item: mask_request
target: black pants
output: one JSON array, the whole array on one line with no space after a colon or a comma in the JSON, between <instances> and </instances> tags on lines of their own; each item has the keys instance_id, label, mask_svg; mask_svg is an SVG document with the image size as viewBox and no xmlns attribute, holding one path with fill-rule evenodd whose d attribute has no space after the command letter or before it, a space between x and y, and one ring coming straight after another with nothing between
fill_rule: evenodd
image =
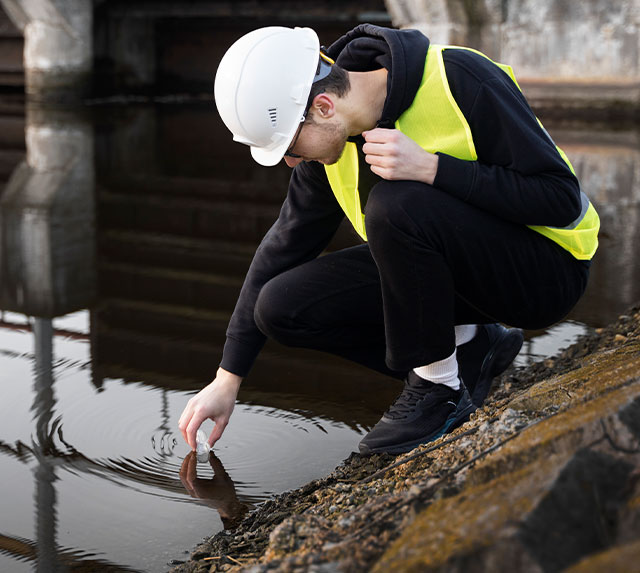
<instances>
[{"instance_id":1,"label":"black pants","mask_svg":"<svg viewBox=\"0 0 640 573\"><path fill-rule=\"evenodd\" d=\"M292 269L272 279L262 289L255 310L255 322L266 335L286 345L315 349L336 354L381 372L400 377L412 368L439 360L451 355L455 347L454 325L499 322L527 329L544 328L563 318L577 302L586 287L589 265L576 259L550 240L522 225L510 223L427 185L413 182L384 182L376 184L368 197L365 223L369 243L329 254Z\"/></svg>"}]
</instances>

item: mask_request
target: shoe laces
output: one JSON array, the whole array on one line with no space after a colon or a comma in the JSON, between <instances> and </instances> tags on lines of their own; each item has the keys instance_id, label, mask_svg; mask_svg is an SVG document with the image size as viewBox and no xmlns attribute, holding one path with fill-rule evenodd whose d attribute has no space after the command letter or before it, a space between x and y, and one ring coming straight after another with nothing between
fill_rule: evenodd
<instances>
[{"instance_id":1,"label":"shoe laces","mask_svg":"<svg viewBox=\"0 0 640 573\"><path fill-rule=\"evenodd\" d=\"M391 419L400 419L405 417L414 412L419 402L424 399L429 398L436 401L439 397L441 386L415 376L406 378L404 389L387 410L385 416Z\"/></svg>"}]
</instances>

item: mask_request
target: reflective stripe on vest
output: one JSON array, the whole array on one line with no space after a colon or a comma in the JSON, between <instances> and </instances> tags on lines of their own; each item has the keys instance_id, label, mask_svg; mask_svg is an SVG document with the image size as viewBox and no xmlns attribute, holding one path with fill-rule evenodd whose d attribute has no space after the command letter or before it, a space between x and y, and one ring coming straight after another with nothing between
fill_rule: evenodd
<instances>
[{"instance_id":1,"label":"reflective stripe on vest","mask_svg":"<svg viewBox=\"0 0 640 573\"><path fill-rule=\"evenodd\" d=\"M470 127L452 95L446 76L442 54L444 49L467 49L485 57L482 53L472 49L432 44L429 48L422 81L412 104L396 121L394 126L430 153L441 152L463 160L476 161L477 156ZM337 164L325 166L328 179L336 199L359 235L366 241L365 225L358 188L359 169L356 143L347 142L343 153ZM528 226L533 230L551 239L579 259L586 260L591 259L598 246L599 219L597 213L585 194L581 192L582 209L579 217L566 227ZM519 87L510 66L496 63L512 80ZM562 150L555 146L562 158L575 175L572 165ZM549 135L539 121L540 125L550 139Z\"/></svg>"}]
</instances>

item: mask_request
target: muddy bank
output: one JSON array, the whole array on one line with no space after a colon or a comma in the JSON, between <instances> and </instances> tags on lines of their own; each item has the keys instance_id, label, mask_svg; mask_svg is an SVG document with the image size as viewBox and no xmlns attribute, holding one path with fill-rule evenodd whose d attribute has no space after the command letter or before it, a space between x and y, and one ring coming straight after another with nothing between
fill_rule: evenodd
<instances>
[{"instance_id":1,"label":"muddy bank","mask_svg":"<svg viewBox=\"0 0 640 573\"><path fill-rule=\"evenodd\" d=\"M272 499L244 519L235 530L221 532L196 548L187 562L172 569L173 573L216 571L419 571L550 571L571 568L576 571L626 570L640 562L640 405L640 305L629 310L609 327L591 332L558 356L523 370L510 370L500 377L485 406L454 433L402 456L378 455L364 457L354 454L328 476Z\"/></svg>"}]
</instances>

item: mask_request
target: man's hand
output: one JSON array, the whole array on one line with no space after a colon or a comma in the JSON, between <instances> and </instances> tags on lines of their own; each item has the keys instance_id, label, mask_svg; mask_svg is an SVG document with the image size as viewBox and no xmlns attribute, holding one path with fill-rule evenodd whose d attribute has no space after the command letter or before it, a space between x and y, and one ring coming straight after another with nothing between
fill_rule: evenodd
<instances>
[{"instance_id":1,"label":"man's hand","mask_svg":"<svg viewBox=\"0 0 640 573\"><path fill-rule=\"evenodd\" d=\"M202 423L207 419L212 419L216 424L208 440L211 448L222 435L232 414L242 378L219 367L215 380L189 400L180 418L178 426L185 440L192 450L196 450L196 434Z\"/></svg>"},{"instance_id":2,"label":"man's hand","mask_svg":"<svg viewBox=\"0 0 640 573\"><path fill-rule=\"evenodd\" d=\"M405 180L418 181L432 185L437 172L438 162L438 156L427 152L411 139L400 131L395 129L376 128L362 133L366 142L363 147L366 162L371 165L372 172L387 180Z\"/></svg>"}]
</instances>

